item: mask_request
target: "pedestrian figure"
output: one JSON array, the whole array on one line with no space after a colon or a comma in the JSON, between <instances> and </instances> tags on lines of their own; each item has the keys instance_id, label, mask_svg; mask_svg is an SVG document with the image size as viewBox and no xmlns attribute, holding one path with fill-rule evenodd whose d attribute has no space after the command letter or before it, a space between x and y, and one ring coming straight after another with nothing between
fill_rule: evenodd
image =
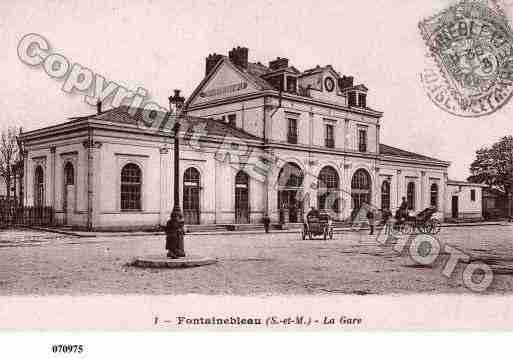
<instances>
[{"instance_id":1,"label":"pedestrian figure","mask_svg":"<svg viewBox=\"0 0 513 359\"><path fill-rule=\"evenodd\" d=\"M367 212L366 216L367 218L369 223L370 231L369 235L373 235L374 231L374 212L370 205L368 205L366 206Z\"/></svg>"},{"instance_id":2,"label":"pedestrian figure","mask_svg":"<svg viewBox=\"0 0 513 359\"><path fill-rule=\"evenodd\" d=\"M406 197L402 197L402 202L399 208L396 213L396 219L402 222L403 219L407 219L406 218L408 214L407 212L408 206L406 199Z\"/></svg>"},{"instance_id":3,"label":"pedestrian figure","mask_svg":"<svg viewBox=\"0 0 513 359\"><path fill-rule=\"evenodd\" d=\"M270 222L271 222L270 218L267 213L266 215L265 213L264 219L263 217L263 221L265 232L265 233L269 233Z\"/></svg>"},{"instance_id":4,"label":"pedestrian figure","mask_svg":"<svg viewBox=\"0 0 513 359\"><path fill-rule=\"evenodd\" d=\"M390 210L389 209L385 209L383 210L382 211L382 217L385 233L386 234L388 234L390 232L391 220L392 214Z\"/></svg>"}]
</instances>

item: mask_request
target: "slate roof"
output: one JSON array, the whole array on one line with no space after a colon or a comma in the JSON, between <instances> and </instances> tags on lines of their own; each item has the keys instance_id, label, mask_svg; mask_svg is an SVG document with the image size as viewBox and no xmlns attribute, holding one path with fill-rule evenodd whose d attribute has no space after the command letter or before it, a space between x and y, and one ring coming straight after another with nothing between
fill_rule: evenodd
<instances>
[{"instance_id":1,"label":"slate roof","mask_svg":"<svg viewBox=\"0 0 513 359\"><path fill-rule=\"evenodd\" d=\"M139 108L134 109L127 106L121 106L102 112L102 113L89 116L81 117L83 119L91 119L100 120L135 126L139 126L143 128L150 128L151 122L156 121L156 126L164 123L164 127L170 129L173 123L169 112L152 111ZM199 125L205 131L202 136L216 136L223 137L227 136L232 137L250 140L261 140L260 138L250 134L243 130L229 125L220 121L207 118L203 118L190 116L186 116L185 120L182 123L181 131L187 132ZM78 117L71 120L79 119Z\"/></svg>"},{"instance_id":2,"label":"slate roof","mask_svg":"<svg viewBox=\"0 0 513 359\"><path fill-rule=\"evenodd\" d=\"M394 147L383 144L380 144L380 155L399 157L421 160L430 161L445 162L445 161L431 157L404 150Z\"/></svg>"}]
</instances>

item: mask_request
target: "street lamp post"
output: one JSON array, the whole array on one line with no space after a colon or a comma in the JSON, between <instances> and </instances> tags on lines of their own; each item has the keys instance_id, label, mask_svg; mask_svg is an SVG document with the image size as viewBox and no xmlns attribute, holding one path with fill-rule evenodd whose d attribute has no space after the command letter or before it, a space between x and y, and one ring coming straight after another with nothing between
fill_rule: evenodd
<instances>
[{"instance_id":1,"label":"street lamp post","mask_svg":"<svg viewBox=\"0 0 513 359\"><path fill-rule=\"evenodd\" d=\"M174 143L174 149L173 153L174 161L174 169L173 197L174 204L171 214L166 226L166 248L168 257L173 258L185 257L184 242L184 222L182 212L180 207L179 186L180 177L179 162L179 140L180 120L182 117L183 104L185 99L180 96L180 90L174 90L174 96L169 97L170 106L175 109L175 123L173 127Z\"/></svg>"}]
</instances>

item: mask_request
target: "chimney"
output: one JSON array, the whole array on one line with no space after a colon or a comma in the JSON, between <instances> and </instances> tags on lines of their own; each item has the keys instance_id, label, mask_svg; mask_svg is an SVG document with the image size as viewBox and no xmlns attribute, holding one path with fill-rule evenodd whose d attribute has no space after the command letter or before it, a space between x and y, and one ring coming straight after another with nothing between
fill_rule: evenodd
<instances>
[{"instance_id":1,"label":"chimney","mask_svg":"<svg viewBox=\"0 0 513 359\"><path fill-rule=\"evenodd\" d=\"M181 112L182 111L185 100L185 98L181 96L180 97L180 92L179 88L174 90L174 95L169 97L170 111L170 112L174 112L177 114Z\"/></svg>"},{"instance_id":2,"label":"chimney","mask_svg":"<svg viewBox=\"0 0 513 359\"><path fill-rule=\"evenodd\" d=\"M285 68L288 67L289 59L285 58L278 57L274 60L269 62L269 68L272 70L277 70L281 68Z\"/></svg>"},{"instance_id":3,"label":"chimney","mask_svg":"<svg viewBox=\"0 0 513 359\"><path fill-rule=\"evenodd\" d=\"M221 55L214 53L213 54L209 54L205 61L205 76L207 76L222 58L222 55Z\"/></svg>"},{"instance_id":4,"label":"chimney","mask_svg":"<svg viewBox=\"0 0 513 359\"><path fill-rule=\"evenodd\" d=\"M233 48L229 53L229 58L232 63L241 68L246 69L248 66L248 55L249 51L248 48L244 47L240 47L238 46L237 48Z\"/></svg>"},{"instance_id":5,"label":"chimney","mask_svg":"<svg viewBox=\"0 0 513 359\"><path fill-rule=\"evenodd\" d=\"M354 83L354 77L352 76L343 76L343 77L339 79L339 87L342 91L343 90L347 88L353 87Z\"/></svg>"},{"instance_id":6,"label":"chimney","mask_svg":"<svg viewBox=\"0 0 513 359\"><path fill-rule=\"evenodd\" d=\"M97 101L97 114L101 114L102 112L102 103L101 101Z\"/></svg>"}]
</instances>

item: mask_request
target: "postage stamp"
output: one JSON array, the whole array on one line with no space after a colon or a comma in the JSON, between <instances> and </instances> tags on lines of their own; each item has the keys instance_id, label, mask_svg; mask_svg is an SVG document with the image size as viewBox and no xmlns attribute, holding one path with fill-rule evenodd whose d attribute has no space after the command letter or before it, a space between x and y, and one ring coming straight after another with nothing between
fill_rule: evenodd
<instances>
[{"instance_id":1,"label":"postage stamp","mask_svg":"<svg viewBox=\"0 0 513 359\"><path fill-rule=\"evenodd\" d=\"M477 117L489 115L507 104L513 93L513 35L510 25L501 5L495 0L479 0L471 1L465 0L419 23L419 29L428 50L425 60L425 67L421 75L421 80L429 98L443 110L460 117Z\"/></svg>"}]
</instances>

